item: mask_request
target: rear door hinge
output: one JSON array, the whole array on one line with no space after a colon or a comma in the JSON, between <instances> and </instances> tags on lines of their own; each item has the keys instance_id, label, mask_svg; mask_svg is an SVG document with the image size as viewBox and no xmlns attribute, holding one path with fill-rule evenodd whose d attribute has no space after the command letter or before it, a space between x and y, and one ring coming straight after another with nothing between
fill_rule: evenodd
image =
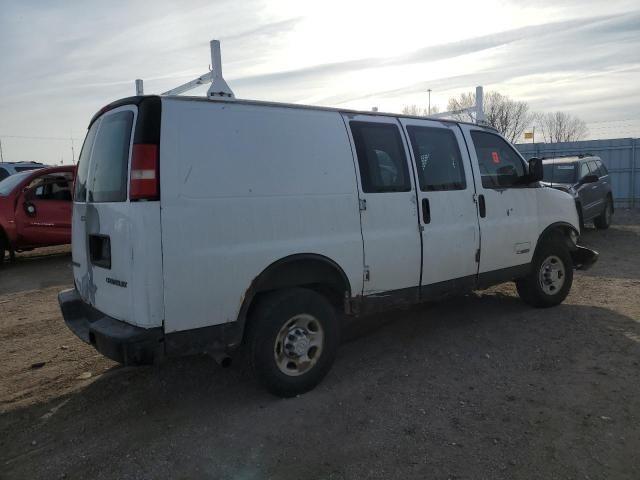
<instances>
[{"instance_id":1,"label":"rear door hinge","mask_svg":"<svg viewBox=\"0 0 640 480\"><path fill-rule=\"evenodd\" d=\"M359 199L359 209L360 211L364 211L367 209L366 200L367 199Z\"/></svg>"},{"instance_id":2,"label":"rear door hinge","mask_svg":"<svg viewBox=\"0 0 640 480\"><path fill-rule=\"evenodd\" d=\"M473 197L472 195L473 202L477 204L478 198L478 197L477 193L473 193Z\"/></svg>"},{"instance_id":3,"label":"rear door hinge","mask_svg":"<svg viewBox=\"0 0 640 480\"><path fill-rule=\"evenodd\" d=\"M480 249L478 249L476 250L475 259L476 263L479 263L480 261L480 251L481 253Z\"/></svg>"}]
</instances>

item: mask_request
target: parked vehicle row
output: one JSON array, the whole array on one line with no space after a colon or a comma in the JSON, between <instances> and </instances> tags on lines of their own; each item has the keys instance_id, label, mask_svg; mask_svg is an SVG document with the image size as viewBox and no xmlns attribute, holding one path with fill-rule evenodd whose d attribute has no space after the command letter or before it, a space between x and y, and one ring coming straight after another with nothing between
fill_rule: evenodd
<instances>
[{"instance_id":1,"label":"parked vehicle row","mask_svg":"<svg viewBox=\"0 0 640 480\"><path fill-rule=\"evenodd\" d=\"M79 161L73 206L72 257L75 287L58 295L63 315L70 329L105 355L124 364L149 363L166 356L207 352L222 361L242 344L259 380L271 391L284 397L304 392L318 384L330 368L337 351L343 315L354 316L457 294L515 279L522 300L539 308L561 303L570 291L574 268L588 268L597 258L597 253L578 245L580 227L574 199L562 191L542 186L543 163L535 158L527 163L507 141L491 128L465 123L386 114L249 101L150 96L123 99L104 108L91 120Z\"/></svg>"}]
</instances>

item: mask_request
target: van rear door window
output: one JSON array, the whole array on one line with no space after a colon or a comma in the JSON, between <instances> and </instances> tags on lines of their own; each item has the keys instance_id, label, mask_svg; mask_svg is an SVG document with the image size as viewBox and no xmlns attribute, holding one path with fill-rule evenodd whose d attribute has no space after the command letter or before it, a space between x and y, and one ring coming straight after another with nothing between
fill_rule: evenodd
<instances>
[{"instance_id":1,"label":"van rear door window","mask_svg":"<svg viewBox=\"0 0 640 480\"><path fill-rule=\"evenodd\" d=\"M86 202L86 186L90 156L96 134L100 123L100 119L97 119L91 126L85 138L81 151L78 164L75 186L74 200L78 202Z\"/></svg>"},{"instance_id":2,"label":"van rear door window","mask_svg":"<svg viewBox=\"0 0 640 480\"><path fill-rule=\"evenodd\" d=\"M90 177L87 183L88 202L117 202L126 201L127 195L128 164L133 116L133 111L123 111L105 116L102 120L95 142L91 159Z\"/></svg>"}]
</instances>

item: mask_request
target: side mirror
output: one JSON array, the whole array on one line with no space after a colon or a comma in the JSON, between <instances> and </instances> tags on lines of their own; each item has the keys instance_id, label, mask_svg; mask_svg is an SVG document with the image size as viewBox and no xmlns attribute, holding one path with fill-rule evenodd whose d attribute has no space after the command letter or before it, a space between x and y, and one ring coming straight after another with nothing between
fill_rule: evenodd
<instances>
[{"instance_id":1,"label":"side mirror","mask_svg":"<svg viewBox=\"0 0 640 480\"><path fill-rule=\"evenodd\" d=\"M581 184L594 183L599 181L599 177L597 175L593 174L589 174L582 178L579 183Z\"/></svg>"},{"instance_id":2,"label":"side mirror","mask_svg":"<svg viewBox=\"0 0 640 480\"><path fill-rule=\"evenodd\" d=\"M542 159L535 157L528 160L529 171L528 176L528 180L530 183L537 182L542 180L544 176L543 165Z\"/></svg>"}]
</instances>

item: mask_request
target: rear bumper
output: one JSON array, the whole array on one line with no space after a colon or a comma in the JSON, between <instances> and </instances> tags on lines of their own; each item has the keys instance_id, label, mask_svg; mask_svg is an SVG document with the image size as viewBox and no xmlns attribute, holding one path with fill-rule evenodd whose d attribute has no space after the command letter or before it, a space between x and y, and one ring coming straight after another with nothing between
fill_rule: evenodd
<instances>
[{"instance_id":1,"label":"rear bumper","mask_svg":"<svg viewBox=\"0 0 640 480\"><path fill-rule=\"evenodd\" d=\"M117 362L128 365L150 364L164 356L164 333L162 327L146 329L117 320L100 312L83 301L75 288L59 292L58 299L64 320L70 330L85 342L91 345L103 355Z\"/></svg>"},{"instance_id":2,"label":"rear bumper","mask_svg":"<svg viewBox=\"0 0 640 480\"><path fill-rule=\"evenodd\" d=\"M571 250L570 254L572 258L574 268L577 270L586 270L590 268L595 264L599 256L598 252L579 245L576 245L575 249Z\"/></svg>"}]
</instances>

